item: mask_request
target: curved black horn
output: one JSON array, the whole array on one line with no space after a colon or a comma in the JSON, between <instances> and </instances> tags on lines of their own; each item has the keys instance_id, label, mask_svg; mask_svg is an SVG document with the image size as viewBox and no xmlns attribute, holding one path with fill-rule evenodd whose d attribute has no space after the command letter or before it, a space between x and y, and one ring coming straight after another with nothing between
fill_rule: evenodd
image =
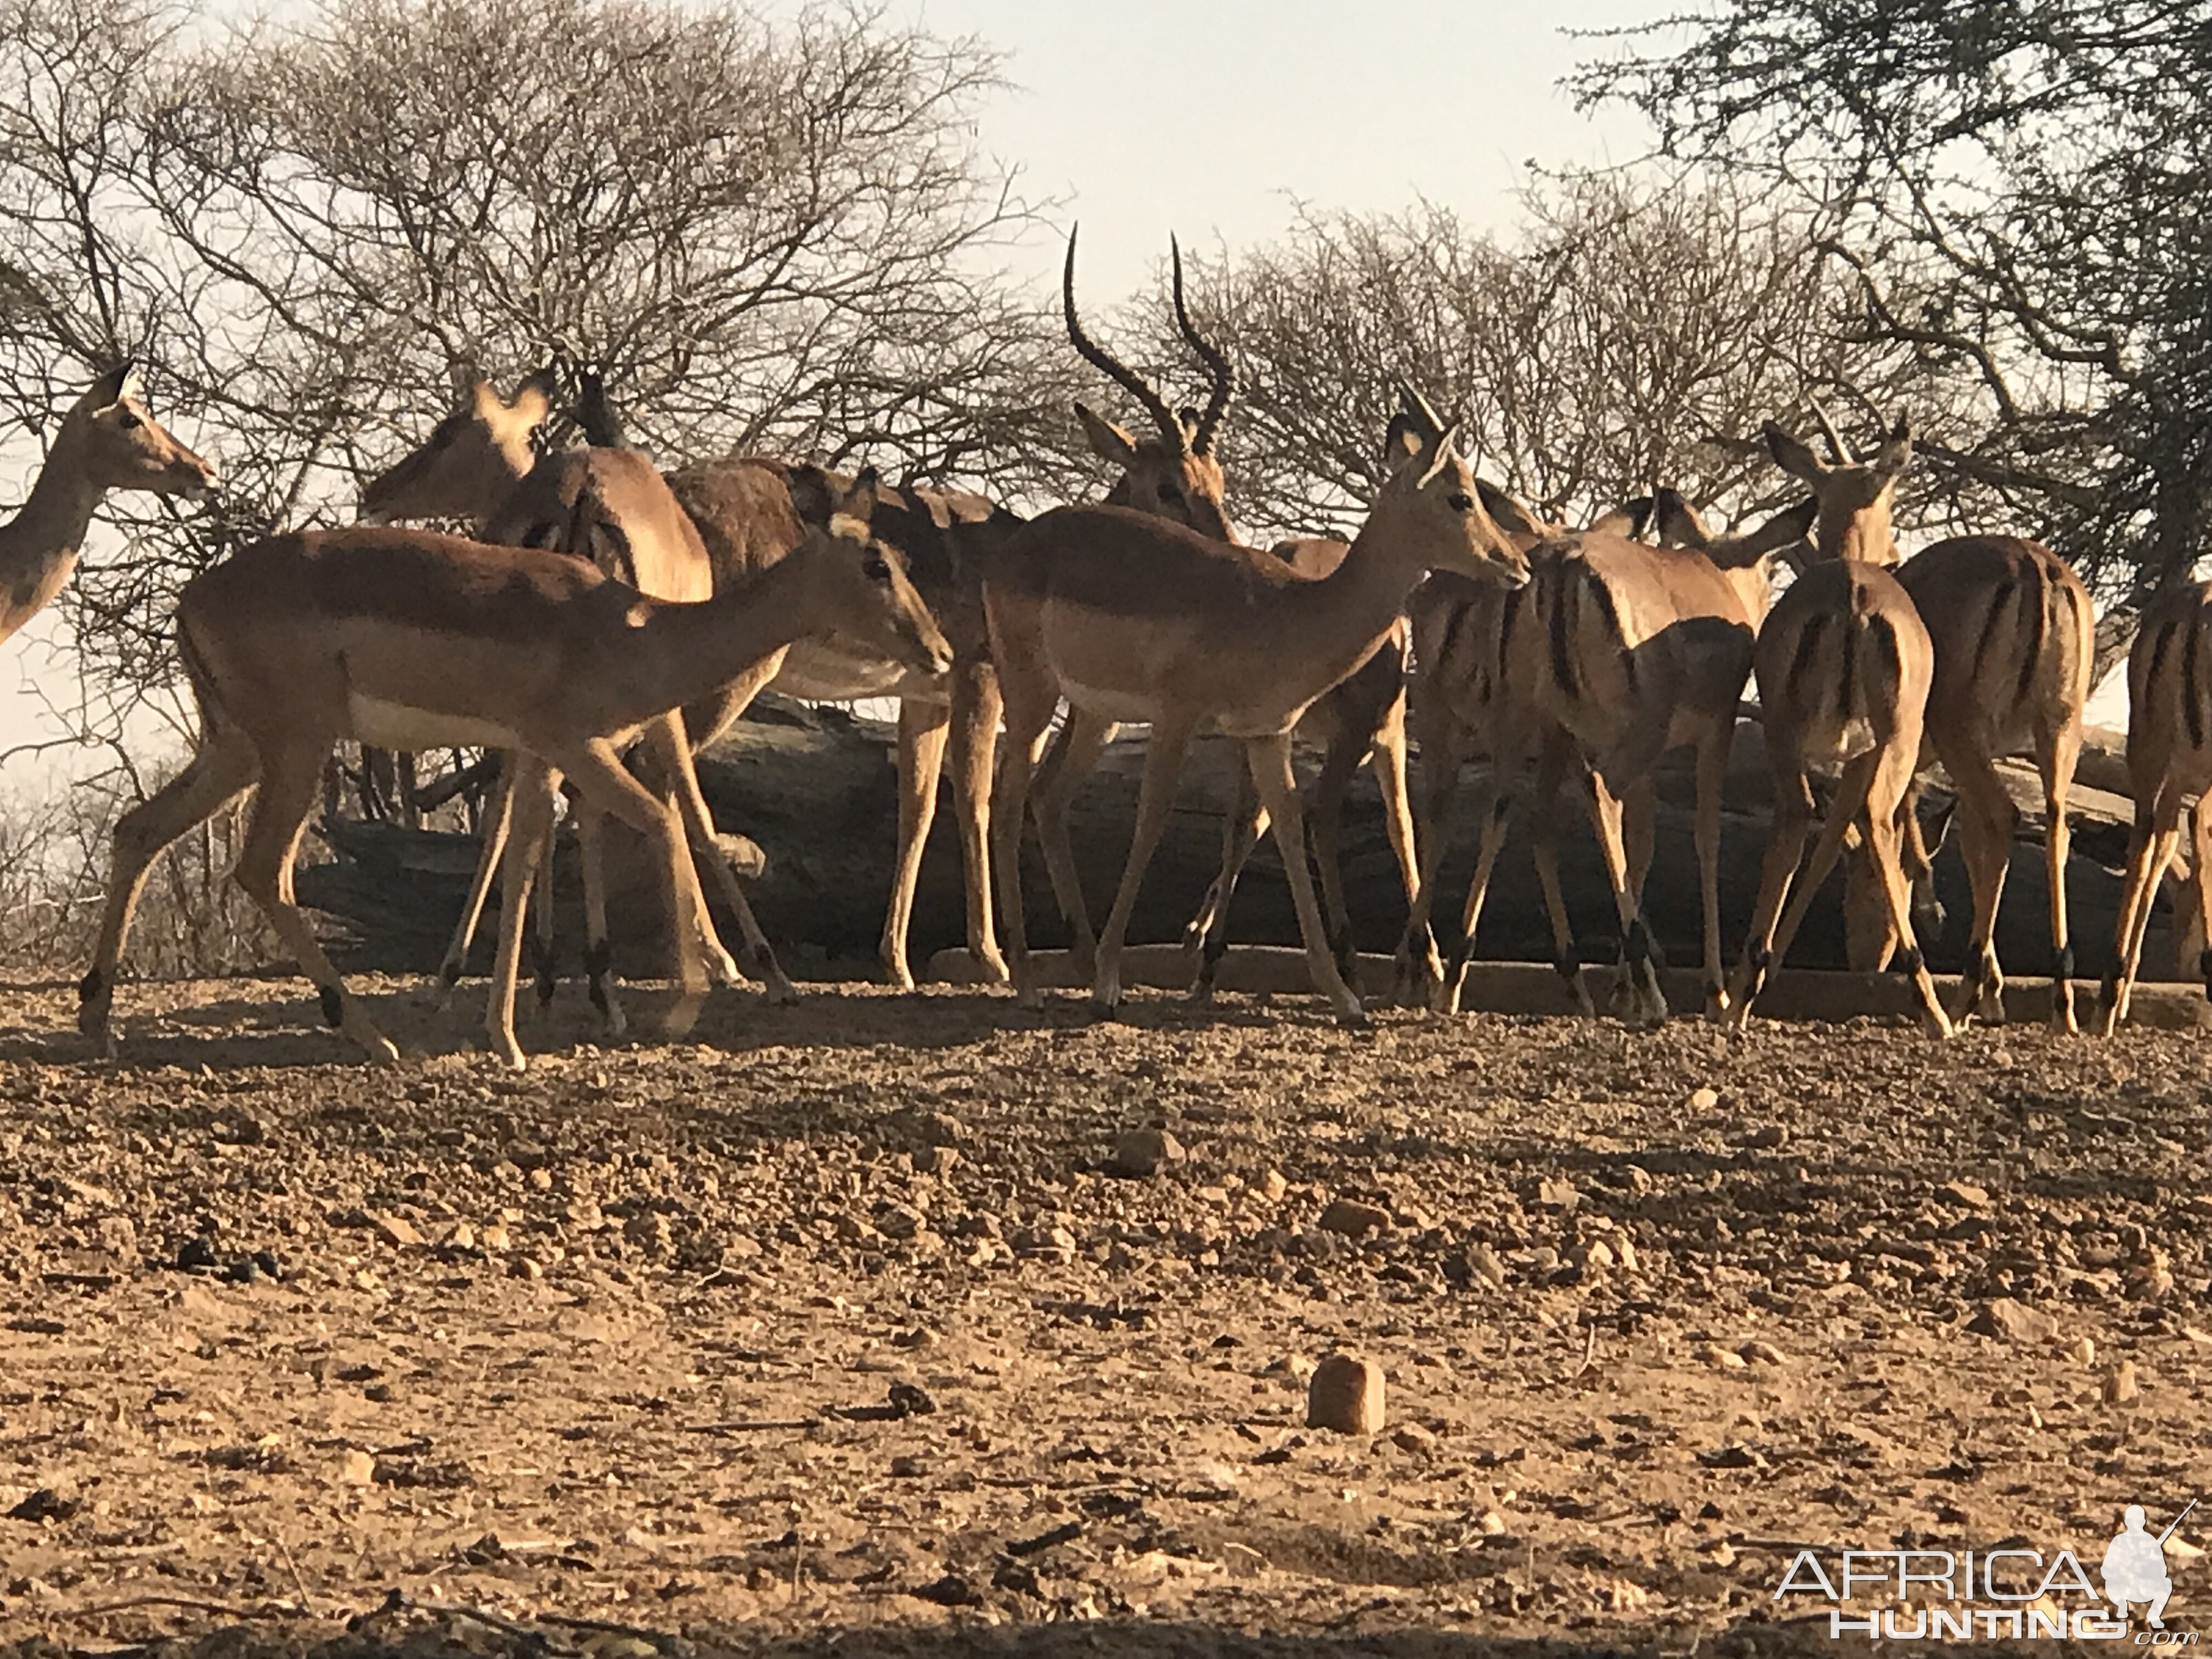
<instances>
[{"instance_id":1,"label":"curved black horn","mask_svg":"<svg viewBox=\"0 0 2212 1659\"><path fill-rule=\"evenodd\" d=\"M1200 416L1191 443L1194 453L1208 454L1220 422L1232 403L1237 390L1235 371L1225 355L1200 335L1192 321L1186 306L1182 265L1177 240L1171 234L1172 295L1177 323L1185 340L1206 364L1212 380L1208 402Z\"/></svg>"},{"instance_id":2,"label":"curved black horn","mask_svg":"<svg viewBox=\"0 0 2212 1659\"><path fill-rule=\"evenodd\" d=\"M1100 348L1083 330L1078 319L1074 294L1074 274L1078 227L1072 228L1063 274L1064 314L1070 341L1085 361L1115 381L1139 402L1153 419L1163 437L1180 449L1190 441L1176 414L1162 397L1133 372Z\"/></svg>"}]
</instances>

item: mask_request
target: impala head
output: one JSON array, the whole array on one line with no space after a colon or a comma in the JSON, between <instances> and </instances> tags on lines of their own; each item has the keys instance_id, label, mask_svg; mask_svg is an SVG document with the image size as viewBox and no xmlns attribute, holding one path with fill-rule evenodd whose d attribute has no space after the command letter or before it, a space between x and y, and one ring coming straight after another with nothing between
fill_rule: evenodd
<instances>
[{"instance_id":1,"label":"impala head","mask_svg":"<svg viewBox=\"0 0 2212 1659\"><path fill-rule=\"evenodd\" d=\"M1376 514L1395 513L1428 568L1518 588L1529 580L1526 553L1493 519L1483 503L1482 487L1457 449L1455 431L1445 427L1425 398L1409 387L1401 390L1401 409L1391 422L1384 447L1392 469L1376 500Z\"/></svg>"},{"instance_id":2,"label":"impala head","mask_svg":"<svg viewBox=\"0 0 2212 1659\"><path fill-rule=\"evenodd\" d=\"M1811 447L1770 420L1762 428L1766 446L1777 465L1813 489L1817 502L1817 554L1823 557L1850 557L1881 565L1895 565L1901 559L1891 531L1891 506L1895 483L1912 457L1909 424L1902 414L1875 455L1864 459L1841 438L1824 411L1815 404L1814 410L1834 453L1833 462L1823 462Z\"/></svg>"},{"instance_id":3,"label":"impala head","mask_svg":"<svg viewBox=\"0 0 2212 1659\"><path fill-rule=\"evenodd\" d=\"M466 387L455 406L417 447L363 487L360 502L362 518L368 522L448 518L479 519L496 509L516 483L530 472L536 459L533 435L552 410L550 376L542 373L524 381L512 402L502 399L488 381L477 379Z\"/></svg>"},{"instance_id":4,"label":"impala head","mask_svg":"<svg viewBox=\"0 0 2212 1659\"><path fill-rule=\"evenodd\" d=\"M1064 314L1069 337L1079 355L1133 396L1152 417L1156 433L1141 440L1079 402L1073 406L1094 453L1121 471L1108 501L1174 520L1218 540L1236 539L1224 507L1224 479L1213 447L1219 424L1235 395L1234 371L1225 356L1195 328L1186 307L1179 246L1171 240L1174 309L1182 337L1208 368L1211 392L1204 410L1173 410L1153 386L1096 343L1079 323L1074 295L1075 232L1071 232L1063 277Z\"/></svg>"},{"instance_id":5,"label":"impala head","mask_svg":"<svg viewBox=\"0 0 2212 1659\"><path fill-rule=\"evenodd\" d=\"M875 535L870 522L878 503L878 476L868 467L846 489L823 473L818 498L827 508L825 516L809 522L807 538L786 559L800 561L829 631L914 672L935 676L949 672L953 659L951 647L908 576L903 555ZM794 499L817 495L817 491L794 491Z\"/></svg>"},{"instance_id":6,"label":"impala head","mask_svg":"<svg viewBox=\"0 0 2212 1659\"><path fill-rule=\"evenodd\" d=\"M219 482L216 468L167 433L146 410L138 370L126 362L101 376L66 414L58 441L75 448L82 477L100 489L135 489L197 498Z\"/></svg>"},{"instance_id":7,"label":"impala head","mask_svg":"<svg viewBox=\"0 0 2212 1659\"><path fill-rule=\"evenodd\" d=\"M1762 621L1771 602L1777 566L1785 565L1802 571L1814 556L1808 538L1820 508L1818 496L1812 496L1753 528L1729 534L1714 533L1679 492L1668 486L1657 490L1651 507L1659 544L1704 552L1731 583L1754 624Z\"/></svg>"}]
</instances>

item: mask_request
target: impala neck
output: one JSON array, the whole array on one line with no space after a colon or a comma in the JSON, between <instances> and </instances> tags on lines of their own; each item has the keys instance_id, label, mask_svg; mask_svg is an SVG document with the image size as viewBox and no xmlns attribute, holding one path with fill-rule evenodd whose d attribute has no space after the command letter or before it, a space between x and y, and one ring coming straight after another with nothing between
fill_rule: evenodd
<instances>
[{"instance_id":1,"label":"impala neck","mask_svg":"<svg viewBox=\"0 0 2212 1659\"><path fill-rule=\"evenodd\" d=\"M1881 566L1893 566L1900 561L1893 533L1890 501L1887 492L1875 502L1848 512L1833 514L1823 508L1818 522L1816 550L1820 557L1849 559Z\"/></svg>"},{"instance_id":2,"label":"impala neck","mask_svg":"<svg viewBox=\"0 0 2212 1659\"><path fill-rule=\"evenodd\" d=\"M768 567L738 579L705 600L689 603L640 599L642 617L635 627L633 659L642 717L702 701L738 678L764 658L809 635L831 631L836 620L816 599L812 559L801 549Z\"/></svg>"},{"instance_id":3,"label":"impala neck","mask_svg":"<svg viewBox=\"0 0 2212 1659\"><path fill-rule=\"evenodd\" d=\"M1408 599L1430 570L1429 553L1415 534L1410 504L1387 495L1379 499L1340 563L1325 576L1284 588L1281 599L1286 614L1305 624L1298 636L1321 646L1324 654L1361 659L1403 613Z\"/></svg>"},{"instance_id":4,"label":"impala neck","mask_svg":"<svg viewBox=\"0 0 2212 1659\"><path fill-rule=\"evenodd\" d=\"M0 640L15 632L52 599L73 569L104 490L84 476L73 434L65 427L41 469L27 501L13 520L0 528Z\"/></svg>"}]
</instances>

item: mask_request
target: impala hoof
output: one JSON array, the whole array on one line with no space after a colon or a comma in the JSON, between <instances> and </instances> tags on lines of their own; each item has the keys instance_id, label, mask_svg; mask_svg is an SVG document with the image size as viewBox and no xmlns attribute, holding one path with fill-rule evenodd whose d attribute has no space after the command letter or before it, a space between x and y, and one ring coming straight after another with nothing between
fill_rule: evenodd
<instances>
[{"instance_id":1,"label":"impala hoof","mask_svg":"<svg viewBox=\"0 0 2212 1659\"><path fill-rule=\"evenodd\" d=\"M1011 977L1009 965L1002 952L994 946L981 950L971 949L970 957L981 982L989 985L1004 985L1010 982Z\"/></svg>"},{"instance_id":2,"label":"impala hoof","mask_svg":"<svg viewBox=\"0 0 2212 1659\"><path fill-rule=\"evenodd\" d=\"M795 985L778 969L771 975L763 987L764 1000L772 1006L789 1006L800 1000L800 994ZM906 988L914 988L910 983Z\"/></svg>"}]
</instances>

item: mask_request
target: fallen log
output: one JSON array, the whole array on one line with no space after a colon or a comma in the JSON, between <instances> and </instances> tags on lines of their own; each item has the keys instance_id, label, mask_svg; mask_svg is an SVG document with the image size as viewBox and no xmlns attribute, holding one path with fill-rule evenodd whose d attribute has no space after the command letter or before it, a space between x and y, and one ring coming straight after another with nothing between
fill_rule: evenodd
<instances>
[{"instance_id":1,"label":"fallen log","mask_svg":"<svg viewBox=\"0 0 2212 1659\"><path fill-rule=\"evenodd\" d=\"M768 853L770 868L753 890L757 911L794 975L870 977L891 874L896 830L892 727L843 713L767 698L700 763L701 782L720 823L753 837ZM300 898L339 924L334 947L349 964L394 971L432 970L465 895L477 843L472 836L336 819L319 829L333 858L298 871ZM1224 740L1200 741L1133 919L1133 942L1175 943L1213 875L1239 752ZM2080 972L2099 976L2109 960L2130 805L2099 787L2078 791L2069 896ZM1686 767L1662 768L1655 861L1646 893L1650 921L1668 960L1683 966L1698 960L1699 912ZM1072 837L1095 920L1103 917L1127 850L1145 741L1137 734L1114 743L1075 805ZM1402 927L1407 905L1371 781L1362 773L1346 806L1346 875L1360 949L1388 953ZM1723 822L1723 940L1732 961L1754 902L1770 785L1759 731L1741 726ZM2017 977L2049 967L2039 790L2029 769L2019 770L2028 816L1999 922L1999 954ZM1524 836L1515 835L1501 860L1477 942L1483 959L1548 962L1553 952ZM658 973L666 960L659 901L648 866L628 836L611 832L609 860L617 965L633 975ZM939 811L923 866L913 926L916 959L963 942L965 916L956 830L949 805ZM1618 928L1593 836L1577 816L1562 845L1562 879L1585 957L1612 960ZM1287 888L1271 841L1255 857L1237 894L1231 934L1236 941L1291 945L1297 937ZM1961 966L1971 905L1955 850L1939 857L1936 884L1950 921L1927 951L1939 970ZM1832 881L1808 920L1790 960L1810 968L1843 966L1842 918ZM573 848L563 842L554 872L563 960L573 969L581 952L580 892ZM1476 781L1471 772L1442 873L1449 907L1457 905L1473 865ZM1035 946L1048 949L1067 942L1032 841L1024 865ZM2162 966L2173 959L2161 910L2146 960ZM485 971L495 933L481 928L471 969Z\"/></svg>"}]
</instances>

